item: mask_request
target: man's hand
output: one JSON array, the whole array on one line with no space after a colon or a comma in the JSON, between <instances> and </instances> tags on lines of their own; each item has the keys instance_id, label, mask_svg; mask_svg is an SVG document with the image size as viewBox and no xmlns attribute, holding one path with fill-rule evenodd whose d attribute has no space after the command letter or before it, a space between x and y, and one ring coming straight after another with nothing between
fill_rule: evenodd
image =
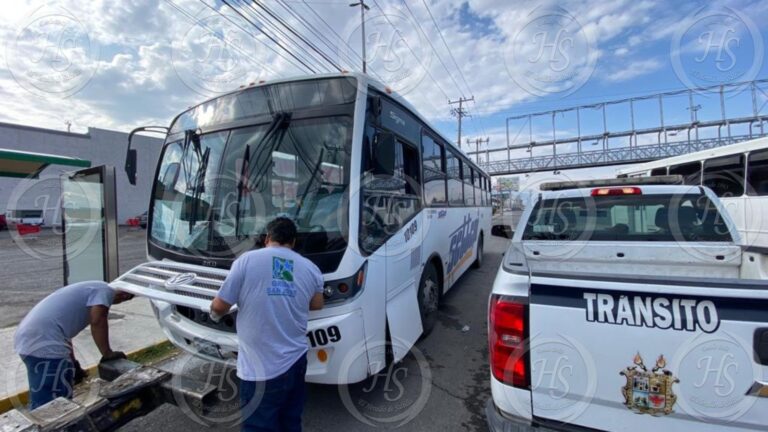
<instances>
[{"instance_id":1,"label":"man's hand","mask_svg":"<svg viewBox=\"0 0 768 432\"><path fill-rule=\"evenodd\" d=\"M124 352L118 351L110 351L102 356L100 363L106 362L119 359L125 359L127 358Z\"/></svg>"},{"instance_id":2,"label":"man's hand","mask_svg":"<svg viewBox=\"0 0 768 432\"><path fill-rule=\"evenodd\" d=\"M231 305L220 298L215 296L210 306L209 316L213 322L218 323L223 317L229 313L233 306Z\"/></svg>"},{"instance_id":3,"label":"man's hand","mask_svg":"<svg viewBox=\"0 0 768 432\"><path fill-rule=\"evenodd\" d=\"M311 299L309 309L314 311L315 310L319 310L323 308L324 306L324 298L322 293L316 293Z\"/></svg>"},{"instance_id":4,"label":"man's hand","mask_svg":"<svg viewBox=\"0 0 768 432\"><path fill-rule=\"evenodd\" d=\"M209 319L215 323L219 323L223 317L223 315L221 315L211 310L209 314Z\"/></svg>"},{"instance_id":5,"label":"man's hand","mask_svg":"<svg viewBox=\"0 0 768 432\"><path fill-rule=\"evenodd\" d=\"M83 382L87 376L88 376L86 371L81 367L80 363L76 360L74 360L74 384L79 384Z\"/></svg>"}]
</instances>

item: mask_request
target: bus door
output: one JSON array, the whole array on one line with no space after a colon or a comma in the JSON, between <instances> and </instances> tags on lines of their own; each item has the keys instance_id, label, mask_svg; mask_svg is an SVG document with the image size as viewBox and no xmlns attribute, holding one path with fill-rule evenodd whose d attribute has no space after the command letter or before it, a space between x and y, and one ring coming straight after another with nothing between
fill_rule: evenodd
<instances>
[{"instance_id":1,"label":"bus door","mask_svg":"<svg viewBox=\"0 0 768 432\"><path fill-rule=\"evenodd\" d=\"M418 286L421 276L421 231L422 227L420 165L419 151L413 146L397 138L390 141L394 146L394 164L393 177L399 189L389 198L387 205L389 218L388 223L392 236L387 242L387 315L389 328L393 344L393 353L395 361L401 360L422 333L421 317L418 305Z\"/></svg>"},{"instance_id":2,"label":"bus door","mask_svg":"<svg viewBox=\"0 0 768 432\"><path fill-rule=\"evenodd\" d=\"M111 166L99 166L74 172L64 173L61 178L62 186L61 213L62 217L64 285L89 280L99 280L110 282L119 276L118 257L117 211L115 177L115 168Z\"/></svg>"}]
</instances>

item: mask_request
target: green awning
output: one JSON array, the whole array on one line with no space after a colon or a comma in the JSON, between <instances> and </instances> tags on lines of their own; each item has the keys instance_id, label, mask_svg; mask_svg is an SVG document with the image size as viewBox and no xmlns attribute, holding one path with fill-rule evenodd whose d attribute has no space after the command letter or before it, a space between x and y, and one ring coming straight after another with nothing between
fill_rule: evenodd
<instances>
[{"instance_id":1,"label":"green awning","mask_svg":"<svg viewBox=\"0 0 768 432\"><path fill-rule=\"evenodd\" d=\"M91 166L91 162L87 160L63 156L21 151L4 149L0 149L0 177L33 178L37 178L40 172L50 165L62 165L86 168Z\"/></svg>"}]
</instances>

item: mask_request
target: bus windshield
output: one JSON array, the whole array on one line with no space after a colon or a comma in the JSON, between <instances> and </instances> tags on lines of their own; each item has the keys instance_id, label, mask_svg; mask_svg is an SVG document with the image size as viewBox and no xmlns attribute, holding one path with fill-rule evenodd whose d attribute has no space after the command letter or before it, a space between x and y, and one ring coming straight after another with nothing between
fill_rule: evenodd
<instances>
[{"instance_id":1,"label":"bus windshield","mask_svg":"<svg viewBox=\"0 0 768 432\"><path fill-rule=\"evenodd\" d=\"M326 255L345 250L347 244L348 230L349 173L353 126L352 107L347 110L329 110L328 115L302 115L301 111L276 111L271 118L260 117L259 123L201 134L186 133L184 138L168 143L164 149L154 187L150 241L164 249L185 255L231 259L248 250L262 246L266 224L276 217L284 216L296 221L299 233L295 250L312 258L313 254Z\"/></svg>"}]
</instances>

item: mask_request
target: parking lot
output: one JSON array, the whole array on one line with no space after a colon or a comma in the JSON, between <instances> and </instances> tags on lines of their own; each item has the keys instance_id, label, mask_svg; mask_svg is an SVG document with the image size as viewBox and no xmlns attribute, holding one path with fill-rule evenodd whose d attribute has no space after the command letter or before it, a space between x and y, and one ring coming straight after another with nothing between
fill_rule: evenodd
<instances>
[{"instance_id":1,"label":"parking lot","mask_svg":"<svg viewBox=\"0 0 768 432\"><path fill-rule=\"evenodd\" d=\"M375 430L396 428L407 431L438 430L487 431L482 407L490 396L488 373L486 315L488 296L506 243L503 239L491 238L486 243L486 261L481 269L468 271L444 299L440 312L438 325L430 335L418 343L406 360L383 373L356 385L345 386L310 385L304 417L304 429L310 431L339 430ZM234 379L211 372L210 366L183 355L165 365L167 369L201 375L210 381L223 383L223 399L231 398L229 408L206 417L212 423L211 430L239 430L227 417L236 412L236 394L231 391ZM173 405L166 405L147 416L134 421L120 430L140 432L148 430L162 430L168 432L198 430L203 419Z\"/></svg>"},{"instance_id":2,"label":"parking lot","mask_svg":"<svg viewBox=\"0 0 768 432\"><path fill-rule=\"evenodd\" d=\"M0 279L3 283L0 288L4 300L0 306L0 329L18 324L27 312L41 299L63 284L62 240L60 235L49 229L44 229L38 234L25 235L15 242L8 231L0 231ZM119 233L120 273L146 260L145 243L145 230L140 230L121 227Z\"/></svg>"}]
</instances>

